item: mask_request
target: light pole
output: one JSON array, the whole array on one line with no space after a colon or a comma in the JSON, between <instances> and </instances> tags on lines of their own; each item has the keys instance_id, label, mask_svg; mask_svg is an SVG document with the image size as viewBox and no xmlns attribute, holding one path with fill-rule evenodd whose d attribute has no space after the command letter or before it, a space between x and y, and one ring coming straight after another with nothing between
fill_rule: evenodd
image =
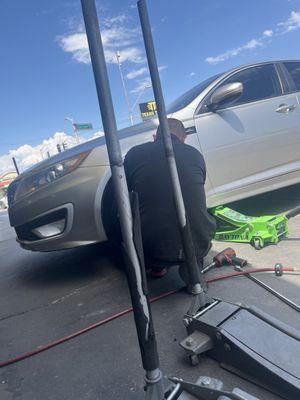
<instances>
[{"instance_id":1,"label":"light pole","mask_svg":"<svg viewBox=\"0 0 300 400\"><path fill-rule=\"evenodd\" d=\"M142 96L145 90L152 87L152 85L150 84L146 84L148 85L144 85L141 91L137 97L136 101L135 102L132 107L132 111L134 110L138 103L138 102Z\"/></svg>"},{"instance_id":2,"label":"light pole","mask_svg":"<svg viewBox=\"0 0 300 400\"><path fill-rule=\"evenodd\" d=\"M121 79L124 92L124 94L128 109L129 117L132 126L134 123L132 112L133 107L132 109L130 102L127 90L123 73L122 69L122 65L120 61L121 55L119 51L118 51L114 54L116 54L116 57L120 74Z\"/></svg>"},{"instance_id":3,"label":"light pole","mask_svg":"<svg viewBox=\"0 0 300 400\"><path fill-rule=\"evenodd\" d=\"M73 130L74 135L76 139L77 144L79 144L79 138L77 132L76 125L73 119L68 117L65 117L65 120L71 122Z\"/></svg>"}]
</instances>

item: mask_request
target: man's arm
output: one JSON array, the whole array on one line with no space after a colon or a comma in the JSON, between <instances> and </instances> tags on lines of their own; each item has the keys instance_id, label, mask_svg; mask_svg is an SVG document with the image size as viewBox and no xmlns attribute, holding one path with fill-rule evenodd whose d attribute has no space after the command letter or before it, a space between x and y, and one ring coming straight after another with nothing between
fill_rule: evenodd
<instances>
[{"instance_id":1,"label":"man's arm","mask_svg":"<svg viewBox=\"0 0 300 400\"><path fill-rule=\"evenodd\" d=\"M206 171L205 162L202 155L195 148L188 148L183 157L180 170L180 178L186 211L191 227L195 246L198 257L201 258L206 255L211 245L211 241L214 236L216 228L215 219L208 213L206 203L206 198L204 186L206 177Z\"/></svg>"}]
</instances>

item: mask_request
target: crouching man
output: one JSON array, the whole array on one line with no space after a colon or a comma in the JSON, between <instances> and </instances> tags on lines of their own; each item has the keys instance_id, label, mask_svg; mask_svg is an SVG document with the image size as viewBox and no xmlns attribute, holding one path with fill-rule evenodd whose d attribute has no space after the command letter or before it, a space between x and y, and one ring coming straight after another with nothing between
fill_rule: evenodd
<instances>
[{"instance_id":1,"label":"crouching man","mask_svg":"<svg viewBox=\"0 0 300 400\"><path fill-rule=\"evenodd\" d=\"M151 269L152 276L160 277L166 274L169 267L176 265L181 265L181 274L183 278L185 274L184 256L172 192L172 186L167 161L165 156L161 129L158 126L154 141L133 147L126 155L124 163L129 190L138 192L144 254L147 268ZM195 148L185 144L186 134L182 122L172 118L168 120L182 192L187 214L190 224L199 267L201 269L203 265L203 258L208 252L211 246L211 241L215 232L215 220L207 211L204 187L206 176L206 169L203 157Z\"/></svg>"}]
</instances>

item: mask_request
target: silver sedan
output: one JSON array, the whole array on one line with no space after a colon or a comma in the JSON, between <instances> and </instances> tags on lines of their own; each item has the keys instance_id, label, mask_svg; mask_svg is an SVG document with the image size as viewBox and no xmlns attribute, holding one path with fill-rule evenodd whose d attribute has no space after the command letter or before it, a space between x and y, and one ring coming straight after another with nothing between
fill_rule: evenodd
<instances>
[{"instance_id":1,"label":"silver sedan","mask_svg":"<svg viewBox=\"0 0 300 400\"><path fill-rule=\"evenodd\" d=\"M300 182L300 61L274 61L243 66L210 78L201 83L174 101L168 109L168 115L183 121L188 135L187 143L196 148L203 154L207 165L207 179L206 190L208 206L215 206ZM104 138L98 138L68 150L38 164L21 174L9 187L8 194L10 223L16 230L17 240L23 248L38 251L49 251L74 247L107 240L106 232L109 222L105 216L105 204L111 201L110 180L110 170ZM124 156L132 146L151 140L157 126L157 121L152 120L118 131Z\"/></svg>"}]
</instances>

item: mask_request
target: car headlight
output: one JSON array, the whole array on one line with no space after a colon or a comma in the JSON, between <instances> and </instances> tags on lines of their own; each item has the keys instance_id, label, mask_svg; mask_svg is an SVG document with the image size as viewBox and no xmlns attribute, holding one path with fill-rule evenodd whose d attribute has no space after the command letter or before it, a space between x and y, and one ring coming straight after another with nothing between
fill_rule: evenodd
<instances>
[{"instance_id":1,"label":"car headlight","mask_svg":"<svg viewBox=\"0 0 300 400\"><path fill-rule=\"evenodd\" d=\"M12 203L29 194L35 192L39 189L51 183L73 171L82 163L89 153L89 151L83 152L77 155L61 161L54 164L41 169L37 168L36 173L20 181L16 188L13 198L10 203Z\"/></svg>"}]
</instances>

